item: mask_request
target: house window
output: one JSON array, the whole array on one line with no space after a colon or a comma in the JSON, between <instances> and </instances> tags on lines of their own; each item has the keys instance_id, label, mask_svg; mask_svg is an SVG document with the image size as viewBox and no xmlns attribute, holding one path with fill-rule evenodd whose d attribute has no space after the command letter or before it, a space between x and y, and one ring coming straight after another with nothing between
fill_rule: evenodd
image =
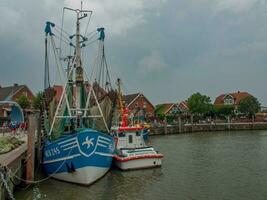
<instances>
[{"instance_id":1,"label":"house window","mask_svg":"<svg viewBox=\"0 0 267 200\"><path fill-rule=\"evenodd\" d=\"M141 134L141 132L140 131L136 131L136 136L140 136Z\"/></svg>"},{"instance_id":2,"label":"house window","mask_svg":"<svg viewBox=\"0 0 267 200\"><path fill-rule=\"evenodd\" d=\"M119 137L125 137L125 133L124 132L120 132L122 133L119 133Z\"/></svg>"},{"instance_id":3,"label":"house window","mask_svg":"<svg viewBox=\"0 0 267 200\"><path fill-rule=\"evenodd\" d=\"M133 143L133 136L131 135L128 136L129 143Z\"/></svg>"},{"instance_id":4,"label":"house window","mask_svg":"<svg viewBox=\"0 0 267 200\"><path fill-rule=\"evenodd\" d=\"M229 97L226 97L224 100L224 104L227 105L233 105L234 103L233 98Z\"/></svg>"},{"instance_id":5,"label":"house window","mask_svg":"<svg viewBox=\"0 0 267 200\"><path fill-rule=\"evenodd\" d=\"M143 104L143 108L146 109L147 105L147 103L145 101Z\"/></svg>"}]
</instances>

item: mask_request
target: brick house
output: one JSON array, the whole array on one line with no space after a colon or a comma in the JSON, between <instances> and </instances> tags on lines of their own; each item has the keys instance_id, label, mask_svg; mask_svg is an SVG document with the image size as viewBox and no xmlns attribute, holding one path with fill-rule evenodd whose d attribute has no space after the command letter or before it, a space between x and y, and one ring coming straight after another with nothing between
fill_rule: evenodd
<instances>
[{"instance_id":1,"label":"brick house","mask_svg":"<svg viewBox=\"0 0 267 200\"><path fill-rule=\"evenodd\" d=\"M153 104L142 94L140 93L134 93L136 94L124 95L123 97L123 101L124 101L126 106L129 110L130 112L129 114L133 117L141 119L146 118L150 118L154 116L154 108ZM56 102L59 102L61 96L63 91L63 87L58 85L56 85L52 87L55 90L56 94ZM106 92L102 89L100 88L99 92L102 96L106 94ZM95 85L94 86L94 91L97 91L97 86L99 89L99 86ZM91 85L88 85L87 90L89 90L90 86Z\"/></svg>"},{"instance_id":2,"label":"brick house","mask_svg":"<svg viewBox=\"0 0 267 200\"><path fill-rule=\"evenodd\" d=\"M125 101L125 106L129 109L130 113L130 116L132 116L135 118L141 119L145 119L154 117L154 107L152 103L141 93L134 93L136 94L124 95L123 98L124 103Z\"/></svg>"},{"instance_id":3,"label":"brick house","mask_svg":"<svg viewBox=\"0 0 267 200\"><path fill-rule=\"evenodd\" d=\"M34 97L33 93L31 91L26 85L21 85L15 84L12 86L4 87L0 86L0 101L15 101L17 102L20 96L24 95L25 96L30 100L28 101L33 101ZM7 118L9 115L11 110L10 105L1 105L0 108L0 117L3 118Z\"/></svg>"},{"instance_id":4,"label":"brick house","mask_svg":"<svg viewBox=\"0 0 267 200\"><path fill-rule=\"evenodd\" d=\"M163 103L165 104L160 104L156 105L155 114L157 116L172 116L180 112L179 107L178 109L178 104L174 103Z\"/></svg>"},{"instance_id":5,"label":"brick house","mask_svg":"<svg viewBox=\"0 0 267 200\"><path fill-rule=\"evenodd\" d=\"M97 97L99 98L104 96L108 93L95 82L94 84L93 82L93 88ZM63 90L63 86L59 85L55 85L51 88L55 91L55 99L57 103L59 103ZM90 85L87 81L85 84L85 86L88 93L89 91L91 86ZM74 90L73 92L75 92Z\"/></svg>"},{"instance_id":6,"label":"brick house","mask_svg":"<svg viewBox=\"0 0 267 200\"><path fill-rule=\"evenodd\" d=\"M217 104L217 106L224 105L232 105L237 109L238 104L239 106L240 101L247 97L252 96L252 95L246 92L242 92L238 91L239 92L233 93L222 94L216 98L214 103L215 107Z\"/></svg>"},{"instance_id":7,"label":"brick house","mask_svg":"<svg viewBox=\"0 0 267 200\"><path fill-rule=\"evenodd\" d=\"M178 107L182 114L183 113L188 113L189 111L188 103L185 101L181 101L183 102L178 103Z\"/></svg>"},{"instance_id":8,"label":"brick house","mask_svg":"<svg viewBox=\"0 0 267 200\"><path fill-rule=\"evenodd\" d=\"M54 85L52 88L55 92L55 99L57 103L59 103L63 90L63 86L58 85Z\"/></svg>"}]
</instances>

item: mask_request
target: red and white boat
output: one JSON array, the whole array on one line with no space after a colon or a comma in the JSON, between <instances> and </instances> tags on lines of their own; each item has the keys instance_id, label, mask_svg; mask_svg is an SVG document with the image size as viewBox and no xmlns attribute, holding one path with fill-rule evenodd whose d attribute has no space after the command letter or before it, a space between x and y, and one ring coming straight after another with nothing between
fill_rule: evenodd
<instances>
[{"instance_id":1,"label":"red and white boat","mask_svg":"<svg viewBox=\"0 0 267 200\"><path fill-rule=\"evenodd\" d=\"M162 163L163 155L154 150L154 148L150 146L147 146L145 142L143 137L144 127L136 126L128 126L128 112L127 107L123 109L122 121L121 126L113 127L112 131L116 142L115 165L122 170L127 170L140 169L147 168L160 167Z\"/></svg>"}]
</instances>

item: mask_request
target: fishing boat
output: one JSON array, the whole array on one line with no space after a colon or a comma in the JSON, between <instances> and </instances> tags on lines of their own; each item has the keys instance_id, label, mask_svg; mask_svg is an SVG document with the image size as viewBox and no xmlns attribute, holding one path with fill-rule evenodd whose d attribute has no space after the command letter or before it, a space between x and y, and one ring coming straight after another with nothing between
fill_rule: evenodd
<instances>
[{"instance_id":1,"label":"fishing boat","mask_svg":"<svg viewBox=\"0 0 267 200\"><path fill-rule=\"evenodd\" d=\"M44 169L48 176L64 181L80 184L87 185L91 184L105 175L111 166L114 155L115 145L114 138L109 135L110 132L112 111L112 89L110 89L110 78L108 73L103 74L107 70L104 49L104 43L105 33L102 27L90 33L90 37L81 34L80 27L81 21L88 17L91 18L92 12L87 10L67 8L63 8L63 18L66 11L73 12L76 14L76 32L72 35L63 30L63 24L60 28L51 22L47 22L45 29L45 77L44 104L42 112L42 125L45 135L43 151L43 163ZM98 82L96 77L91 73L91 79L88 78L84 68L84 63L81 54L81 49L94 42L98 42L98 47L99 51L95 62L93 68L96 73L100 71ZM61 76L63 71L67 71L65 81L62 81L61 94L50 85L49 66L49 47L53 49L54 54L60 81L65 79ZM73 55L70 55L63 59L61 53L62 51L61 42L68 40L70 51L73 51ZM57 35L53 30L60 32L60 37L59 48L55 41ZM62 67L62 62L66 62L67 70ZM102 81L104 85L100 86ZM75 42L71 41L75 38ZM59 100L56 96L60 96ZM93 38L92 35L98 38Z\"/></svg>"},{"instance_id":2,"label":"fishing boat","mask_svg":"<svg viewBox=\"0 0 267 200\"><path fill-rule=\"evenodd\" d=\"M114 137L116 142L116 146L115 165L122 170L127 170L140 169L147 168L160 167L162 163L163 155L159 153L151 146L147 146L144 140L143 134L145 129L145 127L134 125L129 125L128 122L129 110L124 105L122 101L122 96L120 88L120 81L118 78L118 98L121 116L121 123L117 126L112 126L112 133Z\"/></svg>"}]
</instances>

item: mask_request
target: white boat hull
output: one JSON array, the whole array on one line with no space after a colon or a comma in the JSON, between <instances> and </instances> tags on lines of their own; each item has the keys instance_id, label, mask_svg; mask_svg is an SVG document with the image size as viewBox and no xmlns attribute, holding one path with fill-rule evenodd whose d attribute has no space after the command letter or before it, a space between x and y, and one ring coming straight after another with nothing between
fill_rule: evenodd
<instances>
[{"instance_id":1,"label":"white boat hull","mask_svg":"<svg viewBox=\"0 0 267 200\"><path fill-rule=\"evenodd\" d=\"M93 183L99 179L103 176L108 172L109 168L95 167L83 167L85 168L80 168L75 171L76 172L69 173L67 172L59 173L52 175L53 178L69 182L85 185L89 185Z\"/></svg>"},{"instance_id":2,"label":"white boat hull","mask_svg":"<svg viewBox=\"0 0 267 200\"><path fill-rule=\"evenodd\" d=\"M160 167L162 163L162 158L143 158L141 159L130 159L125 161L116 159L115 161L115 165L122 170L129 170L140 169L149 168Z\"/></svg>"}]
</instances>

